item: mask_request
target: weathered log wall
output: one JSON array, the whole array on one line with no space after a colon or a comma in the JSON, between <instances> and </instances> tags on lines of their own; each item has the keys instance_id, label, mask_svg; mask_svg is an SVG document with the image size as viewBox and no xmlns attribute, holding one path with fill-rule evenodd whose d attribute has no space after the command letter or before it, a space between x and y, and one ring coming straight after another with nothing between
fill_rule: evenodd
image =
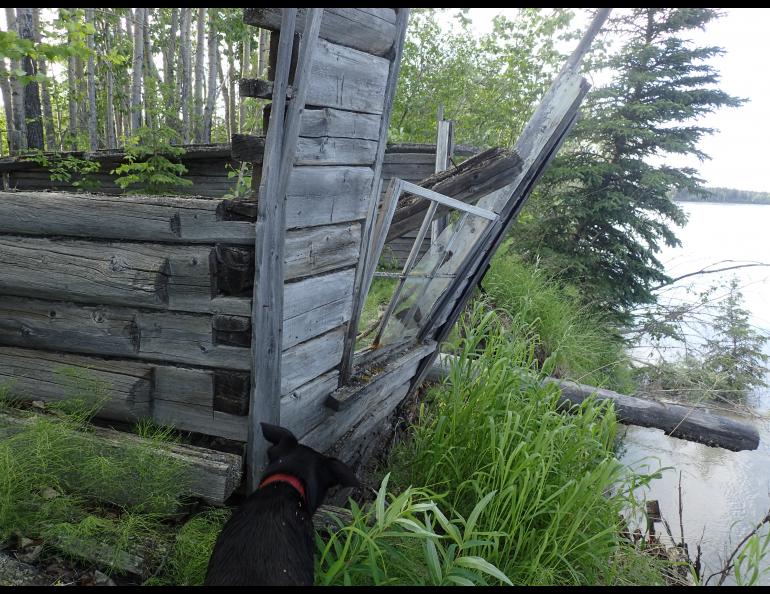
<instances>
[{"instance_id":1,"label":"weathered log wall","mask_svg":"<svg viewBox=\"0 0 770 594\"><path fill-rule=\"evenodd\" d=\"M34 162L8 158L0 160L5 187L16 191L0 193L0 386L7 386L12 396L55 401L74 391L79 376L91 378L91 389L104 389L109 397L99 415L110 420L131 421L148 416L181 429L243 441L247 440L252 341L258 346L262 337L252 337L251 307L255 269L255 227L264 138L238 136L231 145L189 147L182 158L194 186L186 190L192 197L114 196L121 192L110 173L124 158L119 150L80 155L100 162L100 194L77 194L71 184L50 181L49 173ZM281 421L302 436L314 432L316 446L349 428L323 403L338 386L339 368L352 309L356 270L362 247L362 231L379 180L385 140L388 84L394 63L389 51L397 40L395 9L331 9L324 13L305 111L301 117L295 163L287 187L284 265L281 400L285 413ZM254 196L238 200L220 199L235 183L226 175L243 161L254 162ZM274 10L246 12L249 22L275 31ZM411 370L397 379L405 387L417 362L409 361Z\"/></svg>"}]
</instances>

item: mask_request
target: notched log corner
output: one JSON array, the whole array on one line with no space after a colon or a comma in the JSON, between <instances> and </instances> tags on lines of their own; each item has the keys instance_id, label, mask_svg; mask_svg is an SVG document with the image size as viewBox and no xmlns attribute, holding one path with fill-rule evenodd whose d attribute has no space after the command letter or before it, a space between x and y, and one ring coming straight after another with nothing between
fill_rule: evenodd
<instances>
[{"instance_id":1,"label":"notched log corner","mask_svg":"<svg viewBox=\"0 0 770 594\"><path fill-rule=\"evenodd\" d=\"M247 248L236 246L218 244L213 251L212 255L215 284L214 295L241 297L251 297L253 292L254 274L254 250Z\"/></svg>"},{"instance_id":2,"label":"notched log corner","mask_svg":"<svg viewBox=\"0 0 770 594\"><path fill-rule=\"evenodd\" d=\"M248 415L249 407L250 376L248 373L220 370L214 372L214 389L213 410L243 416Z\"/></svg>"}]
</instances>

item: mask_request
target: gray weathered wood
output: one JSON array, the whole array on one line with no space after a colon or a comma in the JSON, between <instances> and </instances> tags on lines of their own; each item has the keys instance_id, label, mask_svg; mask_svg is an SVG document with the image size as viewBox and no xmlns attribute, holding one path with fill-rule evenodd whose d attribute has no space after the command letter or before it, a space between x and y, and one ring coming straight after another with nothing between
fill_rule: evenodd
<instances>
[{"instance_id":1,"label":"gray weathered wood","mask_svg":"<svg viewBox=\"0 0 770 594\"><path fill-rule=\"evenodd\" d=\"M322 10L312 9L307 18L308 31L302 40L295 78L296 103L289 110L285 121L287 87L289 82L296 15L296 8L283 9L274 73L274 101L271 108L260 186L255 236L255 269L252 308L252 363L248 429L247 472L248 492L254 490L266 457L266 447L259 422L279 423L280 415L283 303L285 220L285 190L292 165L288 154L293 155L299 128L299 116L305 103L308 71L312 65Z\"/></svg>"},{"instance_id":2,"label":"gray weathered wood","mask_svg":"<svg viewBox=\"0 0 770 594\"><path fill-rule=\"evenodd\" d=\"M212 505L223 505L239 485L242 474L242 457L236 454L220 452L190 445L169 443L160 445L134 434L93 426L89 430L89 434L106 452L122 450L128 446L151 447L159 454L180 462L186 467L190 483L190 494L200 498ZM0 426L23 427L33 421L35 417L8 409L0 413Z\"/></svg>"},{"instance_id":3,"label":"gray weathered wood","mask_svg":"<svg viewBox=\"0 0 770 594\"><path fill-rule=\"evenodd\" d=\"M220 242L252 245L254 238L253 225L247 222L221 220L220 201L188 198L137 196L112 197L101 195L37 192L12 192L3 194L0 200L0 233L15 234L67 236L155 242L190 243L209 243Z\"/></svg>"},{"instance_id":4,"label":"gray weathered wood","mask_svg":"<svg viewBox=\"0 0 770 594\"><path fill-rule=\"evenodd\" d=\"M321 25L320 37L341 45L350 47L380 56L386 55L392 47L396 36L395 11L391 8L326 8ZM275 31L280 30L281 16L281 8L245 8L244 13L244 23ZM303 14L307 9L302 8L299 12L297 31L301 32L305 29L302 24Z\"/></svg>"},{"instance_id":5,"label":"gray weathered wood","mask_svg":"<svg viewBox=\"0 0 770 594\"><path fill-rule=\"evenodd\" d=\"M353 297L353 311L347 330L340 369L340 383L345 384L352 374L354 350L359 321L368 290L363 284L372 280L367 269L370 258L371 244L374 238L373 229L375 222L376 208L379 201L382 184L381 178L391 114L399 75L409 15L409 8L400 8L397 13L396 25L396 35L393 47L392 58L388 65L388 73L383 95L384 103L380 125L379 141L374 168L374 177L369 194L369 210L362 229L362 238L359 263L356 269Z\"/></svg>"},{"instance_id":6,"label":"gray weathered wood","mask_svg":"<svg viewBox=\"0 0 770 594\"><path fill-rule=\"evenodd\" d=\"M502 149L491 149L465 161L457 167L446 171L432 174L417 184L422 187L463 202L473 203L481 197L509 184L522 171L522 159L518 153ZM412 230L418 228L428 207L427 203L416 196L405 194L401 199L388 234L388 241L399 237ZM448 209L441 207L438 212L440 216Z\"/></svg>"},{"instance_id":7,"label":"gray weathered wood","mask_svg":"<svg viewBox=\"0 0 770 594\"><path fill-rule=\"evenodd\" d=\"M352 138L317 137L319 138L300 138L297 145L296 165L372 165L375 159L377 146L377 141Z\"/></svg>"},{"instance_id":8,"label":"gray weathered wood","mask_svg":"<svg viewBox=\"0 0 770 594\"><path fill-rule=\"evenodd\" d=\"M329 417L330 410L324 404L325 398L337 388L338 380L338 372L334 370L322 375L299 387L288 394L283 396L281 400L281 424L291 431L300 439L317 425Z\"/></svg>"},{"instance_id":9,"label":"gray weathered wood","mask_svg":"<svg viewBox=\"0 0 770 594\"><path fill-rule=\"evenodd\" d=\"M313 81L307 97L307 104L313 106L328 107L373 114L379 114L383 112L389 60L353 49L334 44L323 40L318 40L317 49L312 72Z\"/></svg>"},{"instance_id":10,"label":"gray weathered wood","mask_svg":"<svg viewBox=\"0 0 770 594\"><path fill-rule=\"evenodd\" d=\"M217 344L213 336L214 316L151 311L96 305L77 305L70 303L4 296L0 300L0 344L5 345L64 352L110 356L145 360L246 370L250 368L248 351L242 348ZM303 340L314 335L304 335Z\"/></svg>"},{"instance_id":11,"label":"gray weathered wood","mask_svg":"<svg viewBox=\"0 0 770 594\"><path fill-rule=\"evenodd\" d=\"M152 394L152 370L149 366L125 361L118 362L17 348L0 347L0 386L6 388L11 397L27 400L58 401L82 392L84 387L106 400L99 412L100 417L124 421L136 421L151 414Z\"/></svg>"},{"instance_id":12,"label":"gray weathered wood","mask_svg":"<svg viewBox=\"0 0 770 594\"><path fill-rule=\"evenodd\" d=\"M414 376L420 359L413 358L408 351L402 357L408 361L400 366L397 359L379 381L368 383L357 399L347 408L338 412L329 409L329 416L320 423L303 437L303 443L311 447L324 451L330 447L341 437L356 429L360 423L373 423L387 416L401 401L409 388L405 384Z\"/></svg>"},{"instance_id":13,"label":"gray weathered wood","mask_svg":"<svg viewBox=\"0 0 770 594\"><path fill-rule=\"evenodd\" d=\"M453 121L448 121L443 119L443 104L440 108L440 115L438 118L435 172L438 173L448 169L450 160L452 156L453 132ZM430 237L438 237L448 223L448 215L445 214L438 217L432 222Z\"/></svg>"},{"instance_id":14,"label":"gray weathered wood","mask_svg":"<svg viewBox=\"0 0 770 594\"><path fill-rule=\"evenodd\" d=\"M258 99L272 100L273 96L273 82L268 80L257 78L244 78L239 81L239 93L241 97L260 98ZM287 87L286 99L291 99L293 95L293 87ZM234 158L241 160L239 156Z\"/></svg>"},{"instance_id":15,"label":"gray weathered wood","mask_svg":"<svg viewBox=\"0 0 770 594\"><path fill-rule=\"evenodd\" d=\"M666 403L625 395L614 391L555 378L545 378L544 383L560 390L560 407L565 410L571 410L593 395L599 401L611 401L618 419L622 423L660 429L667 435L690 441L734 451L755 450L759 444L759 434L755 426L729 418L681 405ZM434 381L441 381L447 376L452 360L451 355L439 355L439 360L433 363L427 378Z\"/></svg>"},{"instance_id":16,"label":"gray weathered wood","mask_svg":"<svg viewBox=\"0 0 770 594\"><path fill-rule=\"evenodd\" d=\"M341 326L320 336L292 347L283 352L283 374L281 380L280 395L286 395L327 372L338 365L341 359L345 330L345 326Z\"/></svg>"},{"instance_id":17,"label":"gray weathered wood","mask_svg":"<svg viewBox=\"0 0 770 594\"><path fill-rule=\"evenodd\" d=\"M288 349L315 336L318 336L343 324L349 320L352 308L352 288L355 271L352 268L322 276L314 276L298 282L286 284L284 290L283 350Z\"/></svg>"},{"instance_id":18,"label":"gray weathered wood","mask_svg":"<svg viewBox=\"0 0 770 594\"><path fill-rule=\"evenodd\" d=\"M333 270L353 265L358 261L361 236L361 226L359 222L311 228L298 230L287 235L285 245L285 279L290 279L320 274Z\"/></svg>"},{"instance_id":19,"label":"gray weathered wood","mask_svg":"<svg viewBox=\"0 0 770 594\"><path fill-rule=\"evenodd\" d=\"M342 387L330 394L325 401L325 405L337 412L348 408L359 399L366 398L368 394L375 393L382 390L387 390L382 386L388 386L392 387L403 382L400 373L404 367L414 363L416 369L416 363L425 356L435 350L436 344L431 341L423 345L419 345L403 354L388 361L385 365L374 377L369 379L361 385L354 384Z\"/></svg>"},{"instance_id":20,"label":"gray weathered wood","mask_svg":"<svg viewBox=\"0 0 770 594\"><path fill-rule=\"evenodd\" d=\"M146 307L160 309L205 312L211 311L211 272L209 268L210 248L189 246L181 247L156 244L101 243L73 240L57 240L10 236L1 236L0 241L0 294Z\"/></svg>"}]
</instances>

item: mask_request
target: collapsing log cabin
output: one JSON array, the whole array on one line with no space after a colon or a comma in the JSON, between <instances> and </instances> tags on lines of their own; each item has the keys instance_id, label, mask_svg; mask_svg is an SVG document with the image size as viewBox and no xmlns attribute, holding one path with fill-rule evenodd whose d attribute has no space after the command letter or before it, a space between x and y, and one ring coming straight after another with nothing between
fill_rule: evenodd
<instances>
[{"instance_id":1,"label":"collapsing log cabin","mask_svg":"<svg viewBox=\"0 0 770 594\"><path fill-rule=\"evenodd\" d=\"M269 99L266 137L235 136L232 143L233 161L254 163L253 193L244 199L221 200L218 186L204 191L209 197L127 197L32 191L36 186L9 165L5 179L25 180L22 192L4 192L0 198L0 380L14 396L51 401L66 395L70 376L62 368L82 370L107 386L109 397L97 416L107 421L132 422L145 416L186 431L245 444L246 476L251 481L265 463L265 446L258 424L263 421L285 425L308 445L325 451L342 440L342 457L354 461L392 410L424 380L436 355L538 179L569 132L589 86L579 73L579 63L608 13L601 12L542 100L513 150L478 155L450 173L440 172L419 185L383 173L388 128L408 19L408 9L375 8L285 9L244 9L245 23L271 30L269 80L242 80L242 95ZM357 324L385 242L410 231L416 235L372 347L356 348ZM206 499L221 503L236 486L231 463L215 457L221 488ZM433 236L429 250L421 249L430 228ZM440 141L436 155L447 154Z\"/></svg>"}]
</instances>

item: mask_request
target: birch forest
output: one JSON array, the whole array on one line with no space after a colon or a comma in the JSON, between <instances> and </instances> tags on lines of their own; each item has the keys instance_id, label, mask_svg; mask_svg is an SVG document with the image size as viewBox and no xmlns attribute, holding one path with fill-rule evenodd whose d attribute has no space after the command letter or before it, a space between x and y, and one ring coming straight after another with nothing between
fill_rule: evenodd
<instances>
[{"instance_id":1,"label":"birch forest","mask_svg":"<svg viewBox=\"0 0 770 594\"><path fill-rule=\"evenodd\" d=\"M0 87L3 103L0 119L0 152L4 155L33 150L58 151L90 151L122 148L145 130L163 131L173 144L201 144L229 141L231 134L261 131L261 105L256 100L243 101L239 95L239 78L265 76L270 34L244 25L242 8L4 8L4 28L0 34Z\"/></svg>"}]
</instances>

